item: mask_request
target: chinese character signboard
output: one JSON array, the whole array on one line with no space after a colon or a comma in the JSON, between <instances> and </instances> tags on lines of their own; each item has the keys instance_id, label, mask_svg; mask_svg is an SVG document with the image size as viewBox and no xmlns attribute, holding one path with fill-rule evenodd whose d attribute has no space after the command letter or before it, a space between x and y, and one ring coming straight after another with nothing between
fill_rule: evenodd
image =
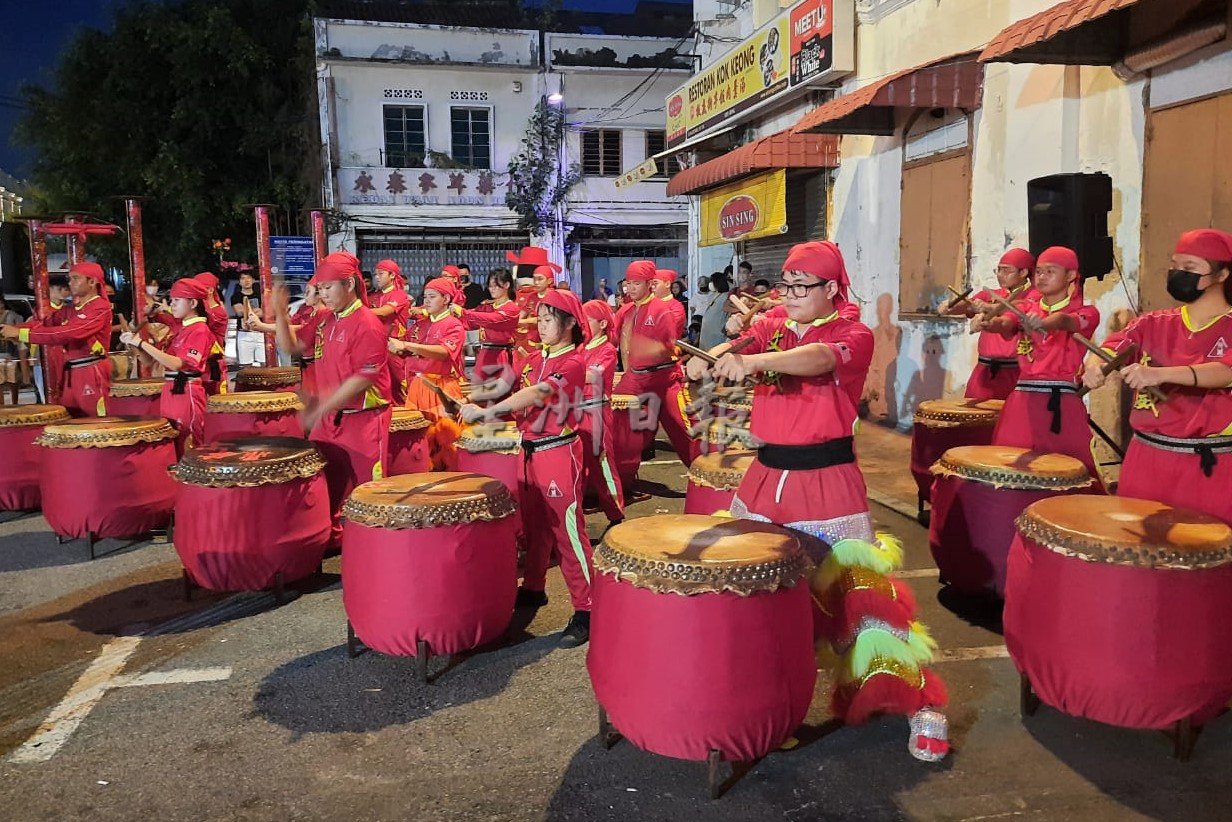
<instances>
[{"instance_id":1,"label":"chinese character signboard","mask_svg":"<svg viewBox=\"0 0 1232 822\"><path fill-rule=\"evenodd\" d=\"M343 167L338 170L339 195L344 205L451 205L505 207L505 196L509 174L483 170L361 167Z\"/></svg>"},{"instance_id":2,"label":"chinese character signboard","mask_svg":"<svg viewBox=\"0 0 1232 822\"><path fill-rule=\"evenodd\" d=\"M658 172L657 162L653 158L649 158L638 166L616 178L614 184L616 189L622 189L644 180L655 176Z\"/></svg>"},{"instance_id":3,"label":"chinese character signboard","mask_svg":"<svg viewBox=\"0 0 1232 822\"><path fill-rule=\"evenodd\" d=\"M786 169L777 170L704 192L701 201L701 247L753 239L786 233L787 227L785 199L786 181Z\"/></svg>"},{"instance_id":4,"label":"chinese character signboard","mask_svg":"<svg viewBox=\"0 0 1232 822\"><path fill-rule=\"evenodd\" d=\"M315 269L315 255L312 237L290 236L270 236L271 272L276 275L311 275Z\"/></svg>"},{"instance_id":5,"label":"chinese character signboard","mask_svg":"<svg viewBox=\"0 0 1232 822\"><path fill-rule=\"evenodd\" d=\"M831 81L854 71L854 0L803 0L776 17L670 95L666 101L666 139L670 148L796 89Z\"/></svg>"}]
</instances>

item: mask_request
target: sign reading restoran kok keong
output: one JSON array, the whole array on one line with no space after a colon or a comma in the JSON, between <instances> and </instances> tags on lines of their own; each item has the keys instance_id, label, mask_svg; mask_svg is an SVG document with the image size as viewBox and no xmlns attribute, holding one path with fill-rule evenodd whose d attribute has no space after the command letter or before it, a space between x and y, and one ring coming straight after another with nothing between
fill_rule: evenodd
<instances>
[{"instance_id":1,"label":"sign reading restoran kok keong","mask_svg":"<svg viewBox=\"0 0 1232 822\"><path fill-rule=\"evenodd\" d=\"M701 196L701 247L782 234L787 231L785 200L786 169L777 170L704 192Z\"/></svg>"},{"instance_id":2,"label":"sign reading restoran kok keong","mask_svg":"<svg viewBox=\"0 0 1232 822\"><path fill-rule=\"evenodd\" d=\"M791 8L782 12L670 95L666 101L666 141L668 149L756 108L760 108L794 89L830 81L854 71L854 9L852 0L803 0Z\"/></svg>"}]
</instances>

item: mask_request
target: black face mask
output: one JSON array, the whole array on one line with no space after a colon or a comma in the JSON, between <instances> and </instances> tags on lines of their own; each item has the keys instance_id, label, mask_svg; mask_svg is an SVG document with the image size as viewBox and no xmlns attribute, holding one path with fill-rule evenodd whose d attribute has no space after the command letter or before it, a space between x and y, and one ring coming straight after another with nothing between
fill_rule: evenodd
<instances>
[{"instance_id":1,"label":"black face mask","mask_svg":"<svg viewBox=\"0 0 1232 822\"><path fill-rule=\"evenodd\" d=\"M1204 293L1205 289L1201 289L1197 286L1202 275L1193 272L1174 269L1168 271L1166 287L1168 294L1178 301L1186 304L1194 302Z\"/></svg>"}]
</instances>

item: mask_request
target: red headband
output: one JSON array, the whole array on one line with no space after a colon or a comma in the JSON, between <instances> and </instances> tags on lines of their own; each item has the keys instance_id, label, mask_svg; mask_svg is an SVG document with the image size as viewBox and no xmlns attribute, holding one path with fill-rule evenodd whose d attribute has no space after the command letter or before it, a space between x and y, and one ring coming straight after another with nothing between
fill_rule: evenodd
<instances>
[{"instance_id":1,"label":"red headband","mask_svg":"<svg viewBox=\"0 0 1232 822\"><path fill-rule=\"evenodd\" d=\"M1076 253L1067 247L1054 246L1046 249L1040 254L1036 261L1037 266L1048 264L1060 266L1067 271L1079 269L1079 261Z\"/></svg>"},{"instance_id":2,"label":"red headband","mask_svg":"<svg viewBox=\"0 0 1232 822\"><path fill-rule=\"evenodd\" d=\"M1009 265L1020 270L1025 269L1029 271L1034 270L1036 263L1035 257L1028 251L1019 247L1014 247L1007 250L1003 255L999 261L999 265Z\"/></svg>"},{"instance_id":3,"label":"red headband","mask_svg":"<svg viewBox=\"0 0 1232 822\"><path fill-rule=\"evenodd\" d=\"M207 291L211 291L217 288L219 283L218 277L211 272L201 272L193 278L206 287Z\"/></svg>"},{"instance_id":4,"label":"red headband","mask_svg":"<svg viewBox=\"0 0 1232 822\"><path fill-rule=\"evenodd\" d=\"M1197 229L1183 233L1179 239L1175 249L1175 253L1187 254L1210 260L1223 262L1232 260L1232 234L1215 229Z\"/></svg>"},{"instance_id":5,"label":"red headband","mask_svg":"<svg viewBox=\"0 0 1232 822\"><path fill-rule=\"evenodd\" d=\"M657 271L653 262L646 260L639 260L631 262L627 267L625 280L646 282L655 278Z\"/></svg>"},{"instance_id":6,"label":"red headband","mask_svg":"<svg viewBox=\"0 0 1232 822\"><path fill-rule=\"evenodd\" d=\"M614 315L610 307L606 301L597 299L585 302L582 306L583 312L589 318L601 322L606 322L605 333L610 333L614 330L615 320Z\"/></svg>"},{"instance_id":7,"label":"red headband","mask_svg":"<svg viewBox=\"0 0 1232 822\"><path fill-rule=\"evenodd\" d=\"M570 291L559 289L550 289L540 301L540 305L547 305L572 315L581 330L584 344L591 340L589 325L586 321L582 305L576 294Z\"/></svg>"},{"instance_id":8,"label":"red headband","mask_svg":"<svg viewBox=\"0 0 1232 822\"><path fill-rule=\"evenodd\" d=\"M366 288L360 267L359 261L355 256L345 252L334 252L325 256L316 266L314 275L308 282L313 285L319 285L326 282L338 281L353 277L356 284L357 295L365 304L367 300Z\"/></svg>"},{"instance_id":9,"label":"red headband","mask_svg":"<svg viewBox=\"0 0 1232 822\"><path fill-rule=\"evenodd\" d=\"M169 291L171 298L179 298L194 299L203 301L211 290L199 278L192 277L188 278L182 278L174 282Z\"/></svg>"},{"instance_id":10,"label":"red headband","mask_svg":"<svg viewBox=\"0 0 1232 822\"><path fill-rule=\"evenodd\" d=\"M432 289L445 296L449 297L453 303L461 303L464 299L462 293L454 281L446 277L437 277L428 281L425 286L425 290Z\"/></svg>"},{"instance_id":11,"label":"red headband","mask_svg":"<svg viewBox=\"0 0 1232 822\"><path fill-rule=\"evenodd\" d=\"M782 266L782 271L802 271L823 279L836 282L838 286L834 302L844 302L848 300L848 289L850 282L841 251L836 244L828 241L813 241L794 245L790 250Z\"/></svg>"},{"instance_id":12,"label":"red headband","mask_svg":"<svg viewBox=\"0 0 1232 822\"><path fill-rule=\"evenodd\" d=\"M561 269L546 265L540 265L533 269L532 274L544 277L554 285L556 280L556 273Z\"/></svg>"}]
</instances>

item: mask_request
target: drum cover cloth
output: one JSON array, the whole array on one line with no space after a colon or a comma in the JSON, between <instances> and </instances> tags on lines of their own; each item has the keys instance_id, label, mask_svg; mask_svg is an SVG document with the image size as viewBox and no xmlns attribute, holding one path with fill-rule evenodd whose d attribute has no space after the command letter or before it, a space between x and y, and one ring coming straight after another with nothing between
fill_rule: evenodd
<instances>
[{"instance_id":1,"label":"drum cover cloth","mask_svg":"<svg viewBox=\"0 0 1232 822\"><path fill-rule=\"evenodd\" d=\"M1042 701L1066 713L1122 727L1161 729L1189 716L1200 724L1220 713L1232 696L1232 564L1200 570L1162 569L1092 562L1058 553L1018 533L1011 545L1005 596L1004 633L1010 655Z\"/></svg>"},{"instance_id":2,"label":"drum cover cloth","mask_svg":"<svg viewBox=\"0 0 1232 822\"><path fill-rule=\"evenodd\" d=\"M426 428L418 429L394 430L389 433L388 462L384 472L386 476L426 472L432 470L429 445ZM465 470L475 470L480 473L485 473L476 469L461 469Z\"/></svg>"},{"instance_id":3,"label":"drum cover cloth","mask_svg":"<svg viewBox=\"0 0 1232 822\"><path fill-rule=\"evenodd\" d=\"M167 470L177 459L174 439L159 442L97 448L41 448L40 484L44 517L55 533L68 538L81 538L92 532L98 538L130 537L165 528L168 524L179 487Z\"/></svg>"},{"instance_id":4,"label":"drum cover cloth","mask_svg":"<svg viewBox=\"0 0 1232 822\"><path fill-rule=\"evenodd\" d=\"M730 510L731 502L735 495L737 489L721 490L695 482L691 478L687 485L684 513L693 514L713 515L717 512Z\"/></svg>"},{"instance_id":5,"label":"drum cover cloth","mask_svg":"<svg viewBox=\"0 0 1232 822\"><path fill-rule=\"evenodd\" d=\"M4 455L5 467L0 473L0 511L25 511L39 509L41 500L39 481L41 454L42 449L34 443L43 430L43 425L30 425L26 426L0 427L0 454Z\"/></svg>"},{"instance_id":6,"label":"drum cover cloth","mask_svg":"<svg viewBox=\"0 0 1232 822\"><path fill-rule=\"evenodd\" d=\"M674 593L658 593L623 582L606 573L596 573L592 583L594 610L587 663L595 694L614 727L635 746L655 753L687 760L706 760L711 749L717 749L728 761L750 761L778 748L800 726L812 700L817 671L813 648L811 601L806 584L743 596L728 591L685 596Z\"/></svg>"},{"instance_id":7,"label":"drum cover cloth","mask_svg":"<svg viewBox=\"0 0 1232 822\"><path fill-rule=\"evenodd\" d=\"M161 417L160 406L162 392L147 396L109 396L107 400L107 409L109 414L120 416Z\"/></svg>"},{"instance_id":8,"label":"drum cover cloth","mask_svg":"<svg viewBox=\"0 0 1232 822\"><path fill-rule=\"evenodd\" d=\"M496 520L454 524L428 528L386 529L359 524L348 519L344 524L342 566L344 609L357 637L369 648L388 655L415 656L418 639L426 640L433 655L447 655L475 648L501 636L511 621L518 582L514 533L515 514Z\"/></svg>"},{"instance_id":9,"label":"drum cover cloth","mask_svg":"<svg viewBox=\"0 0 1232 822\"><path fill-rule=\"evenodd\" d=\"M326 551L330 536L330 505L323 473L313 477L251 487L211 487L183 484L175 508L174 546L186 571L198 586L216 591L256 591L271 587L280 571L286 584L315 573Z\"/></svg>"},{"instance_id":10,"label":"drum cover cloth","mask_svg":"<svg viewBox=\"0 0 1232 822\"><path fill-rule=\"evenodd\" d=\"M283 411L263 411L209 412L205 415L204 430L204 443L213 443L247 437L302 437L304 432L299 420L299 410L285 410Z\"/></svg>"},{"instance_id":11,"label":"drum cover cloth","mask_svg":"<svg viewBox=\"0 0 1232 822\"><path fill-rule=\"evenodd\" d=\"M484 451L470 452L459 446L457 451L458 467L459 471L485 475L498 480L508 489L515 500L521 502L520 482L524 457L521 450L514 453L505 453L497 451ZM520 543L524 538L524 516L520 511L512 517L515 537Z\"/></svg>"},{"instance_id":12,"label":"drum cover cloth","mask_svg":"<svg viewBox=\"0 0 1232 822\"><path fill-rule=\"evenodd\" d=\"M917 486L919 499L926 502L930 501L931 490L933 485L933 475L930 471L931 467L948 449L961 446L990 445L992 440L994 425L964 426L930 426L917 421L913 426L911 444L910 469Z\"/></svg>"}]
</instances>

